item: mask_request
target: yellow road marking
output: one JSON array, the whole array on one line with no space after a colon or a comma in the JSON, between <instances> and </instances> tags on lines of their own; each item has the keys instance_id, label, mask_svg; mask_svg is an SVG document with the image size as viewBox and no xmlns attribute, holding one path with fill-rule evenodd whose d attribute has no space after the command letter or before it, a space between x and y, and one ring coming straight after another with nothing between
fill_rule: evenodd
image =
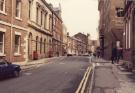
<instances>
[{"instance_id":1,"label":"yellow road marking","mask_svg":"<svg viewBox=\"0 0 135 93\"><path fill-rule=\"evenodd\" d=\"M83 78L80 83L75 93L84 93L88 79L89 76L92 69L92 68L91 64L87 69L83 77Z\"/></svg>"}]
</instances>

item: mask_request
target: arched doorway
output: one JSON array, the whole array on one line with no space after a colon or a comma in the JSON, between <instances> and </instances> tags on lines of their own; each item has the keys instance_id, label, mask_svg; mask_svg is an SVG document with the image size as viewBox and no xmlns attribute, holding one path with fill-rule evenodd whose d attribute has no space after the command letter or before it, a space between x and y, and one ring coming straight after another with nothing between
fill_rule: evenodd
<instances>
[{"instance_id":1,"label":"arched doorway","mask_svg":"<svg viewBox=\"0 0 135 93\"><path fill-rule=\"evenodd\" d=\"M36 36L36 47L35 51L38 52L38 36Z\"/></svg>"},{"instance_id":2,"label":"arched doorway","mask_svg":"<svg viewBox=\"0 0 135 93\"><path fill-rule=\"evenodd\" d=\"M46 39L44 39L44 54L46 57Z\"/></svg>"},{"instance_id":3,"label":"arched doorway","mask_svg":"<svg viewBox=\"0 0 135 93\"><path fill-rule=\"evenodd\" d=\"M42 56L42 38L40 38L40 53Z\"/></svg>"}]
</instances>

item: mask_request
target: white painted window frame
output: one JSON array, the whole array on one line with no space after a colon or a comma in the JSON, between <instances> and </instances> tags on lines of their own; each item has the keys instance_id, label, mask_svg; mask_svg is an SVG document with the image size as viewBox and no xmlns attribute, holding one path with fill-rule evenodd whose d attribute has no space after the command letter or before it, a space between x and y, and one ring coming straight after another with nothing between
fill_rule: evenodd
<instances>
[{"instance_id":1,"label":"white painted window frame","mask_svg":"<svg viewBox=\"0 0 135 93\"><path fill-rule=\"evenodd\" d=\"M4 1L3 10L4 11L0 10L0 14L2 14L7 15L6 10L6 5L5 0Z\"/></svg>"},{"instance_id":2,"label":"white painted window frame","mask_svg":"<svg viewBox=\"0 0 135 93\"><path fill-rule=\"evenodd\" d=\"M14 51L14 55L16 56L21 55L20 51L21 47L21 33L19 32L15 32L15 36L18 35L19 37L19 47L17 52ZM15 48L15 47L14 46L14 48Z\"/></svg>"},{"instance_id":3,"label":"white painted window frame","mask_svg":"<svg viewBox=\"0 0 135 93\"><path fill-rule=\"evenodd\" d=\"M5 56L4 52L5 54L4 48L5 50L5 35L6 29L0 28L0 32L4 33L3 34L3 49L1 53L0 52L0 56Z\"/></svg>"},{"instance_id":4,"label":"white painted window frame","mask_svg":"<svg viewBox=\"0 0 135 93\"><path fill-rule=\"evenodd\" d=\"M20 5L18 5L19 7L18 8L20 9L17 9L17 3L16 6L16 13L19 12L18 17L16 14L16 19L21 19L21 14L22 8L22 4L21 0L20 0L18 4ZM16 0L16 4L17 2L17 0ZM17 11L18 10L20 11Z\"/></svg>"},{"instance_id":5,"label":"white painted window frame","mask_svg":"<svg viewBox=\"0 0 135 93\"><path fill-rule=\"evenodd\" d=\"M0 54L4 54L4 33L2 33L3 37L2 46L2 52L0 52ZM1 32L1 31L0 30L0 32Z\"/></svg>"}]
</instances>

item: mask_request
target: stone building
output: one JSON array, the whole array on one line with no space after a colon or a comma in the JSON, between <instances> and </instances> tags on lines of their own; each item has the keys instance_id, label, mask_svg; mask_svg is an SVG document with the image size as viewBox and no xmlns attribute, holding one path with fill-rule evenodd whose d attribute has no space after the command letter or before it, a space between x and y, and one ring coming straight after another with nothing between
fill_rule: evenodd
<instances>
[{"instance_id":1,"label":"stone building","mask_svg":"<svg viewBox=\"0 0 135 93\"><path fill-rule=\"evenodd\" d=\"M102 57L103 55L105 59L111 59L111 51L113 47L117 45L119 46L123 46L123 28L124 26L123 21L123 17L119 16L117 16L117 10L124 7L124 1L122 0L99 0L99 4L98 9L100 13L99 31L100 39L100 46L101 44L100 48L102 52Z\"/></svg>"},{"instance_id":2,"label":"stone building","mask_svg":"<svg viewBox=\"0 0 135 93\"><path fill-rule=\"evenodd\" d=\"M26 61L27 57L27 31L28 33L27 27L27 23L28 13L27 8L28 10L27 1L28 0L0 0L0 56L5 56L6 59L11 62L19 62Z\"/></svg>"},{"instance_id":3,"label":"stone building","mask_svg":"<svg viewBox=\"0 0 135 93\"><path fill-rule=\"evenodd\" d=\"M63 24L61 16L61 7L60 6L58 7L53 8L53 37L52 41L53 45L53 56L62 56L63 54L63 47L62 49L63 45Z\"/></svg>"},{"instance_id":4,"label":"stone building","mask_svg":"<svg viewBox=\"0 0 135 93\"><path fill-rule=\"evenodd\" d=\"M75 42L74 40L75 43L75 47L76 55L83 55L86 47L85 41L84 43L81 39L77 38L74 37Z\"/></svg>"},{"instance_id":5,"label":"stone building","mask_svg":"<svg viewBox=\"0 0 135 93\"><path fill-rule=\"evenodd\" d=\"M51 57L52 55L52 11L53 11L49 5L45 0L27 0L29 1L28 4L29 8L27 9L29 9L28 22L28 58L29 60L38 59L46 57Z\"/></svg>"}]
</instances>

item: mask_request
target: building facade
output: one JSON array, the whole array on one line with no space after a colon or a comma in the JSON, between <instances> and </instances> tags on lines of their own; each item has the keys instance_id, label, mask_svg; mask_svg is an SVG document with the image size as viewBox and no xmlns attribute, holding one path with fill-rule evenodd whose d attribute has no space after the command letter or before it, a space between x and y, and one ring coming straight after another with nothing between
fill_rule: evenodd
<instances>
[{"instance_id":1,"label":"building facade","mask_svg":"<svg viewBox=\"0 0 135 93\"><path fill-rule=\"evenodd\" d=\"M27 62L33 60L39 59L47 57L52 57L54 52L53 51L53 40L54 32L56 32L58 33L56 37L59 42L59 47L56 49L61 52L60 53L62 56L62 39L63 35L62 28L62 20L59 16L58 11L56 10L52 7L44 0L0 0L0 56L5 57L8 61L15 62ZM56 23L54 28L54 24L52 23Z\"/></svg>"},{"instance_id":2,"label":"building facade","mask_svg":"<svg viewBox=\"0 0 135 93\"><path fill-rule=\"evenodd\" d=\"M28 18L29 16L28 23L28 56L29 60L38 59L47 57L51 57L52 55L52 10L49 5L44 1L46 0L29 0L28 4L29 6L29 14Z\"/></svg>"},{"instance_id":3,"label":"building facade","mask_svg":"<svg viewBox=\"0 0 135 93\"><path fill-rule=\"evenodd\" d=\"M67 38L68 34L67 29L64 23L63 26L63 46L62 50L63 48L62 52L63 50L63 55L67 55Z\"/></svg>"},{"instance_id":4,"label":"building facade","mask_svg":"<svg viewBox=\"0 0 135 93\"><path fill-rule=\"evenodd\" d=\"M123 17L121 16L117 16L117 10L121 8L124 8L124 1L122 0L116 1L118 0L99 0L99 4L98 8L100 12L100 17L99 28L100 42L100 46L101 44L100 48L102 52L102 56L106 59L111 59L111 54L112 48L116 46L117 45L122 47L123 45L123 29L124 31L123 27L124 27L123 21Z\"/></svg>"},{"instance_id":5,"label":"building facade","mask_svg":"<svg viewBox=\"0 0 135 93\"><path fill-rule=\"evenodd\" d=\"M105 21L105 17L104 13L105 15L104 2L105 4L104 0L99 0L98 8L99 12L99 15L100 17L98 29L99 29L99 34L100 48L102 58L104 55L104 34L105 26L104 19Z\"/></svg>"},{"instance_id":6,"label":"building facade","mask_svg":"<svg viewBox=\"0 0 135 93\"><path fill-rule=\"evenodd\" d=\"M135 66L135 31L134 33L135 29L135 1L133 0L125 0L124 16L124 26L125 24L124 28L123 39L124 45L123 49L124 49L123 53L124 55L123 57L125 61L126 62L128 63L128 67L129 69L133 69Z\"/></svg>"},{"instance_id":7,"label":"building facade","mask_svg":"<svg viewBox=\"0 0 135 93\"><path fill-rule=\"evenodd\" d=\"M61 16L61 8L59 7L55 8L53 8L54 12L53 13L53 40L52 38L53 46L53 56L62 56L63 54L63 24Z\"/></svg>"},{"instance_id":8,"label":"building facade","mask_svg":"<svg viewBox=\"0 0 135 93\"><path fill-rule=\"evenodd\" d=\"M27 5L27 0L0 0L0 56L5 56L6 59L11 62L19 62L26 61L27 57L27 35L28 31L27 29L27 25L28 11L27 13L28 6L24 6Z\"/></svg>"},{"instance_id":9,"label":"building facade","mask_svg":"<svg viewBox=\"0 0 135 93\"><path fill-rule=\"evenodd\" d=\"M83 54L88 53L89 41L88 39L90 38L88 38L89 36L90 35L86 35L82 33L78 33L74 35L74 37L82 41L83 43L82 55Z\"/></svg>"}]
</instances>

